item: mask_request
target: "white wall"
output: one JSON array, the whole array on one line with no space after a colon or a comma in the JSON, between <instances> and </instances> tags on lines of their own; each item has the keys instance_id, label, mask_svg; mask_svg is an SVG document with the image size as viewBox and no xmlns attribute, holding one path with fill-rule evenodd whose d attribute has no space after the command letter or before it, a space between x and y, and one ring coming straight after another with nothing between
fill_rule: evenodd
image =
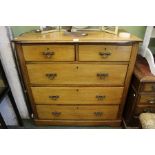
<instances>
[{"instance_id":1,"label":"white wall","mask_svg":"<svg viewBox=\"0 0 155 155\"><path fill-rule=\"evenodd\" d=\"M21 117L25 119L29 118L28 112L24 98L23 91L22 93L22 88L20 82L17 72L16 66L14 61L13 56L12 49L11 49L9 36L10 31L9 27L6 27L0 26L0 56L3 67L5 72L11 89L16 103L20 113ZM13 118L14 118L13 113L11 113ZM4 102L8 102L7 100ZM4 108L7 110L9 109Z\"/></svg>"}]
</instances>

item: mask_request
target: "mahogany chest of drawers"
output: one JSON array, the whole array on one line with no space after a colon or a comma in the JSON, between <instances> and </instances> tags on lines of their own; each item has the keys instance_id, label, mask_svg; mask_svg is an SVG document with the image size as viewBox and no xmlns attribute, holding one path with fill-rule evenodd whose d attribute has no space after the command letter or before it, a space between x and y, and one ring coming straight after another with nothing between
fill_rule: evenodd
<instances>
[{"instance_id":1,"label":"mahogany chest of drawers","mask_svg":"<svg viewBox=\"0 0 155 155\"><path fill-rule=\"evenodd\" d=\"M140 113L151 112L155 113L155 76L152 75L150 71L149 66L146 60L140 56L138 56L136 62L135 69L134 67L134 72L128 95L124 112L124 119L127 126L134 127L138 127L139 125L139 115Z\"/></svg>"},{"instance_id":2,"label":"mahogany chest of drawers","mask_svg":"<svg viewBox=\"0 0 155 155\"><path fill-rule=\"evenodd\" d=\"M134 66L140 39L134 36L129 39L122 39L115 35L102 32L88 32L88 36L84 36L78 37L78 41L75 41L76 36L68 36L63 34L63 32L54 32L49 34L27 33L22 35L14 39L17 57L19 62L21 73L22 73L26 89L34 115L34 122L38 125L58 125L91 126L103 125L114 126L121 126L122 114L130 81Z\"/></svg>"}]
</instances>

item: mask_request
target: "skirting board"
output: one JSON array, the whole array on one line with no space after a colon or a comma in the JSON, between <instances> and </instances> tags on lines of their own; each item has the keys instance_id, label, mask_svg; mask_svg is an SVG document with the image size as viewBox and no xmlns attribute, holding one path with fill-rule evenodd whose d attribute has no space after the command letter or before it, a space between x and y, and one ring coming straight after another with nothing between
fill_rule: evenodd
<instances>
[{"instance_id":1,"label":"skirting board","mask_svg":"<svg viewBox=\"0 0 155 155\"><path fill-rule=\"evenodd\" d=\"M34 122L35 124L40 126L43 125L51 125L56 126L54 125L65 126L106 126L117 127L121 126L121 124L122 120L95 120L97 121L91 120L75 120L77 121L73 120L41 120L35 119Z\"/></svg>"}]
</instances>

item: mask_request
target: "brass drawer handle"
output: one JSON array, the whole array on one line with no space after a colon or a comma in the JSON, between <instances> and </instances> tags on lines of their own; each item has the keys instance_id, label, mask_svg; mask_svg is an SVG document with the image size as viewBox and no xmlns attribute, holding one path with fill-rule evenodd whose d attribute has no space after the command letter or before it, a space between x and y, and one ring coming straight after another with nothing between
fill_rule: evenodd
<instances>
[{"instance_id":1,"label":"brass drawer handle","mask_svg":"<svg viewBox=\"0 0 155 155\"><path fill-rule=\"evenodd\" d=\"M99 54L102 58L106 58L112 54L109 52L99 52Z\"/></svg>"},{"instance_id":2,"label":"brass drawer handle","mask_svg":"<svg viewBox=\"0 0 155 155\"><path fill-rule=\"evenodd\" d=\"M53 112L52 111L52 115L57 117L61 115L61 112L55 112L57 111Z\"/></svg>"},{"instance_id":3,"label":"brass drawer handle","mask_svg":"<svg viewBox=\"0 0 155 155\"><path fill-rule=\"evenodd\" d=\"M106 98L106 96L96 95L96 97L98 100L102 100Z\"/></svg>"},{"instance_id":4,"label":"brass drawer handle","mask_svg":"<svg viewBox=\"0 0 155 155\"><path fill-rule=\"evenodd\" d=\"M154 113L155 111L155 110L151 108L147 108L142 111L145 113L149 112L150 113Z\"/></svg>"},{"instance_id":5,"label":"brass drawer handle","mask_svg":"<svg viewBox=\"0 0 155 155\"><path fill-rule=\"evenodd\" d=\"M56 52L50 51L44 51L42 54L48 58L51 58L55 53Z\"/></svg>"},{"instance_id":6,"label":"brass drawer handle","mask_svg":"<svg viewBox=\"0 0 155 155\"><path fill-rule=\"evenodd\" d=\"M107 73L97 73L97 77L101 78L99 79L104 79L110 75Z\"/></svg>"},{"instance_id":7,"label":"brass drawer handle","mask_svg":"<svg viewBox=\"0 0 155 155\"><path fill-rule=\"evenodd\" d=\"M49 96L50 99L55 100L59 99L60 96L56 95L57 96Z\"/></svg>"},{"instance_id":8,"label":"brass drawer handle","mask_svg":"<svg viewBox=\"0 0 155 155\"><path fill-rule=\"evenodd\" d=\"M58 75L55 73L47 73L46 76L48 79L52 80Z\"/></svg>"},{"instance_id":9,"label":"brass drawer handle","mask_svg":"<svg viewBox=\"0 0 155 155\"><path fill-rule=\"evenodd\" d=\"M103 114L103 112L94 112L94 115L97 117L101 117Z\"/></svg>"},{"instance_id":10,"label":"brass drawer handle","mask_svg":"<svg viewBox=\"0 0 155 155\"><path fill-rule=\"evenodd\" d=\"M151 104L155 104L155 99L149 99L151 100L147 100L147 103Z\"/></svg>"}]
</instances>

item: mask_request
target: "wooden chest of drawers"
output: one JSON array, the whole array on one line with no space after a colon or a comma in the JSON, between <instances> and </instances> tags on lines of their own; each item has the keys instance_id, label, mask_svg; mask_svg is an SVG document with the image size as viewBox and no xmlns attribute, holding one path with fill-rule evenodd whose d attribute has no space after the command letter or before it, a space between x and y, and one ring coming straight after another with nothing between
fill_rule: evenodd
<instances>
[{"instance_id":1,"label":"wooden chest of drawers","mask_svg":"<svg viewBox=\"0 0 155 155\"><path fill-rule=\"evenodd\" d=\"M151 112L155 113L155 76L152 75L150 71L149 67L145 59L138 55L136 63L134 70L134 73L132 79L131 85L129 91L127 99L127 101L124 112L124 119L127 126L136 127L140 126L139 125L139 115L140 113Z\"/></svg>"},{"instance_id":2,"label":"wooden chest of drawers","mask_svg":"<svg viewBox=\"0 0 155 155\"><path fill-rule=\"evenodd\" d=\"M126 97L137 53L138 47L140 41L137 37L133 36L129 39L123 39L111 34L103 32L89 32L87 36L80 37L78 41L74 41L75 36L67 36L62 33L64 32L54 32L49 34L42 34L28 33L14 39L18 61L23 77L27 93L30 100L35 123L39 125L78 125L83 126L97 125L120 126L122 119L122 114Z\"/></svg>"}]
</instances>

